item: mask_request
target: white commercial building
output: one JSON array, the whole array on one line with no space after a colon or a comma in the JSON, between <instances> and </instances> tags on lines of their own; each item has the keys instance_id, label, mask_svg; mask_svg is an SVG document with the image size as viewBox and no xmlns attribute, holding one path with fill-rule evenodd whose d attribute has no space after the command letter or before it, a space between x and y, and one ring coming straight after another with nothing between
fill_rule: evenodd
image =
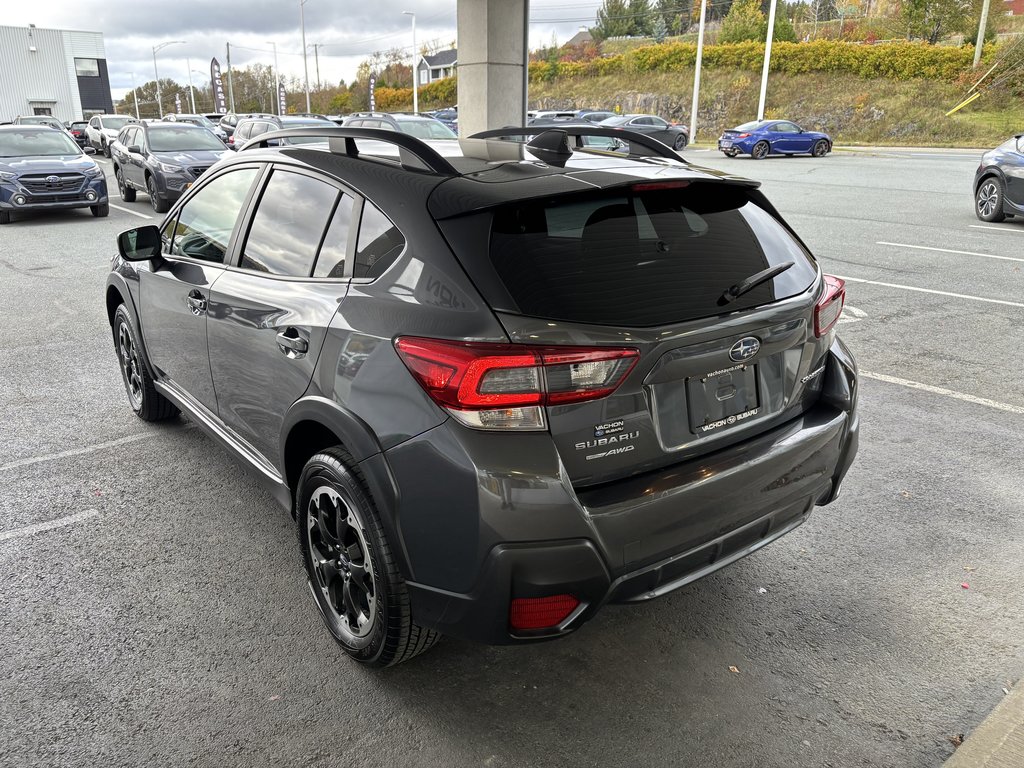
<instances>
[{"instance_id":1,"label":"white commercial building","mask_svg":"<svg viewBox=\"0 0 1024 768\"><path fill-rule=\"evenodd\" d=\"M53 116L62 122L87 119L93 114L113 112L113 106L102 33L35 28L31 25L27 27L0 26L0 122L9 121L20 115L44 114Z\"/></svg>"}]
</instances>

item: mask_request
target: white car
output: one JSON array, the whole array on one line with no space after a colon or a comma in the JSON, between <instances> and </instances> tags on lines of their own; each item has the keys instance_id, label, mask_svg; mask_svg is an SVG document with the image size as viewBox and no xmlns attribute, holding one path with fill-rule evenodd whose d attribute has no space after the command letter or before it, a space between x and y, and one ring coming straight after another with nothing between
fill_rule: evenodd
<instances>
[{"instance_id":1,"label":"white car","mask_svg":"<svg viewBox=\"0 0 1024 768\"><path fill-rule=\"evenodd\" d=\"M110 157L110 145L117 137L121 129L129 123L139 122L133 117L125 115L110 115L103 114L91 116L86 129L86 142L106 157Z\"/></svg>"}]
</instances>

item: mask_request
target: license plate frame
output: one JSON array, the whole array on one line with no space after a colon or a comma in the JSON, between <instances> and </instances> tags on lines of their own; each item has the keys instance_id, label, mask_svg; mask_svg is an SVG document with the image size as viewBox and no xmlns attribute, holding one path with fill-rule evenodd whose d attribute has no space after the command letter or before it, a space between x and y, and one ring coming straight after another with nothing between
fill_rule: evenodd
<instances>
[{"instance_id":1,"label":"license plate frame","mask_svg":"<svg viewBox=\"0 0 1024 768\"><path fill-rule=\"evenodd\" d=\"M730 148L733 146L733 142L730 140L724 140L720 141L720 147L723 148Z\"/></svg>"},{"instance_id":2,"label":"license plate frame","mask_svg":"<svg viewBox=\"0 0 1024 768\"><path fill-rule=\"evenodd\" d=\"M759 378L756 364L742 364L686 379L687 407L691 433L700 436L705 435L735 426L756 415L760 406Z\"/></svg>"}]
</instances>

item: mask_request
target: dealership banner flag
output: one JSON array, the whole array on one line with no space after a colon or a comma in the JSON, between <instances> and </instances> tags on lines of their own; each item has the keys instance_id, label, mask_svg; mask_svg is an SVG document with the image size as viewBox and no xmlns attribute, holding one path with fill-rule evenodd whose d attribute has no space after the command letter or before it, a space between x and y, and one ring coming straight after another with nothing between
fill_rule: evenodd
<instances>
[{"instance_id":1,"label":"dealership banner flag","mask_svg":"<svg viewBox=\"0 0 1024 768\"><path fill-rule=\"evenodd\" d=\"M286 92L283 84L279 84L279 91L278 95L279 99L279 114L282 115L287 114L286 96Z\"/></svg>"},{"instance_id":2,"label":"dealership banner flag","mask_svg":"<svg viewBox=\"0 0 1024 768\"><path fill-rule=\"evenodd\" d=\"M180 93L175 95L175 109L176 113L181 113L181 102Z\"/></svg>"},{"instance_id":3,"label":"dealership banner flag","mask_svg":"<svg viewBox=\"0 0 1024 768\"><path fill-rule=\"evenodd\" d=\"M212 58L210 66L211 78L211 83L214 99L214 111L223 114L227 112L227 104L223 85L220 65L216 58Z\"/></svg>"},{"instance_id":4,"label":"dealership banner flag","mask_svg":"<svg viewBox=\"0 0 1024 768\"><path fill-rule=\"evenodd\" d=\"M376 78L372 75L369 79L369 111L373 112L376 110L375 103L375 86Z\"/></svg>"}]
</instances>

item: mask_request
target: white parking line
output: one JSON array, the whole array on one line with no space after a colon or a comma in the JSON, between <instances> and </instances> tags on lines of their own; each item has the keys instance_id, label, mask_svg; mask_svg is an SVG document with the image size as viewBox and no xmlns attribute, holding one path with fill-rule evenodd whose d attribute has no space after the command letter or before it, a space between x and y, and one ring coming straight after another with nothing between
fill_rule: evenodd
<instances>
[{"instance_id":1,"label":"white parking line","mask_svg":"<svg viewBox=\"0 0 1024 768\"><path fill-rule=\"evenodd\" d=\"M27 537L42 532L74 524L98 516L99 512L93 508L85 511L51 521L27 526L0 533L0 542L18 538Z\"/></svg>"},{"instance_id":2,"label":"white parking line","mask_svg":"<svg viewBox=\"0 0 1024 768\"><path fill-rule=\"evenodd\" d=\"M975 225L967 225L972 228L997 231L1009 233L1024 234L1024 228L1000 227L995 226Z\"/></svg>"},{"instance_id":3,"label":"white parking line","mask_svg":"<svg viewBox=\"0 0 1024 768\"><path fill-rule=\"evenodd\" d=\"M54 460L84 455L151 438L166 433L162 431L152 431L128 436L82 448L69 450L51 454L17 460L0 466L0 473L21 467L28 466ZM192 429L195 425L188 424L180 428L184 430Z\"/></svg>"},{"instance_id":4,"label":"white parking line","mask_svg":"<svg viewBox=\"0 0 1024 768\"><path fill-rule=\"evenodd\" d=\"M130 214L144 219L152 219L153 217L126 208L110 203L110 207Z\"/></svg>"},{"instance_id":5,"label":"white parking line","mask_svg":"<svg viewBox=\"0 0 1024 768\"><path fill-rule=\"evenodd\" d=\"M891 376L884 374L861 370L859 373L861 377L898 385L952 398L971 403L985 406L1017 414L1024 415L1024 407L1013 405L954 391L944 388Z\"/></svg>"},{"instance_id":6,"label":"white parking line","mask_svg":"<svg viewBox=\"0 0 1024 768\"><path fill-rule=\"evenodd\" d=\"M845 276L835 275L844 281L888 287L904 290L945 296L1008 306L1024 308L1024 303L981 297L918 287L857 278Z\"/></svg>"},{"instance_id":7,"label":"white parking line","mask_svg":"<svg viewBox=\"0 0 1024 768\"><path fill-rule=\"evenodd\" d=\"M968 255L1000 260L1005 260L1024 263L1024 258L1019 258L980 253L917 245L879 241L875 244L897 247L939 252L960 255Z\"/></svg>"}]
</instances>

